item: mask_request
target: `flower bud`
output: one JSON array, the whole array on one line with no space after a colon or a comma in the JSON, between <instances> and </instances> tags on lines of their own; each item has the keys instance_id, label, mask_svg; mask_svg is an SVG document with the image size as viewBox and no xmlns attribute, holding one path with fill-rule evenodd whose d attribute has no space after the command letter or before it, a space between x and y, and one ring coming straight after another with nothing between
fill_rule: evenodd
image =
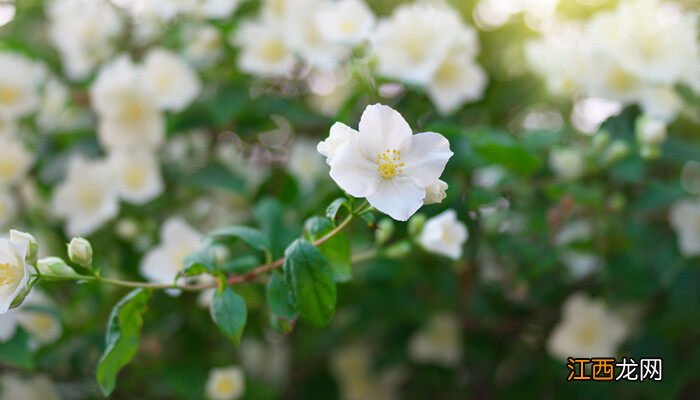
<instances>
[{"instance_id":1,"label":"flower bud","mask_svg":"<svg viewBox=\"0 0 700 400\"><path fill-rule=\"evenodd\" d=\"M43 276L49 279L52 277L76 277L80 276L71 267L67 265L65 261L57 257L49 257L38 260L37 266L39 273Z\"/></svg>"},{"instance_id":2,"label":"flower bud","mask_svg":"<svg viewBox=\"0 0 700 400\"><path fill-rule=\"evenodd\" d=\"M446 195L446 191L448 187L447 183L441 180L437 180L437 181L430 185L426 187L426 196L424 200L425 205L440 203L445 199Z\"/></svg>"},{"instance_id":3,"label":"flower bud","mask_svg":"<svg viewBox=\"0 0 700 400\"><path fill-rule=\"evenodd\" d=\"M392 220L387 218L383 218L385 219L380 220L377 226L375 233L375 238L377 243L380 244L386 243L390 239L393 234L394 230L394 226Z\"/></svg>"},{"instance_id":4,"label":"flower bud","mask_svg":"<svg viewBox=\"0 0 700 400\"><path fill-rule=\"evenodd\" d=\"M37 261L38 255L38 245L36 240L33 235L21 231L11 230L10 233L10 237L11 241L21 243L25 245L27 249L25 259L26 263L30 265L35 266Z\"/></svg>"},{"instance_id":5,"label":"flower bud","mask_svg":"<svg viewBox=\"0 0 700 400\"><path fill-rule=\"evenodd\" d=\"M423 214L416 214L409 220L408 227L408 231L411 236L418 236L422 231L425 224L427 217Z\"/></svg>"},{"instance_id":6,"label":"flower bud","mask_svg":"<svg viewBox=\"0 0 700 400\"><path fill-rule=\"evenodd\" d=\"M77 237L79 238L73 238L68 246L68 253L70 261L85 268L92 269L92 263L93 253L91 245L89 241L83 238Z\"/></svg>"}]
</instances>

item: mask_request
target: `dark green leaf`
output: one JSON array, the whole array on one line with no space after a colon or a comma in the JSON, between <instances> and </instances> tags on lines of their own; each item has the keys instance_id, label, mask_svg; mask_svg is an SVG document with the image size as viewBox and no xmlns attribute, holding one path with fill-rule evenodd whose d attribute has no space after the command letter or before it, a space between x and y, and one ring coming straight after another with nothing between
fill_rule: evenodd
<instances>
[{"instance_id":1,"label":"dark green leaf","mask_svg":"<svg viewBox=\"0 0 700 400\"><path fill-rule=\"evenodd\" d=\"M147 308L147 304L151 294L151 290L135 289L114 306L107 328L106 339L106 348L99 363L97 370L97 380L104 395L109 396L114 389L119 371L133 359L137 353L139 346L141 331L143 324L143 316Z\"/></svg>"},{"instance_id":2,"label":"dark green leaf","mask_svg":"<svg viewBox=\"0 0 700 400\"><path fill-rule=\"evenodd\" d=\"M338 198L329 205L326 210L326 215L329 219L334 220L336 219L341 208L345 208L349 213L351 210L349 202L347 198Z\"/></svg>"},{"instance_id":3,"label":"dark green leaf","mask_svg":"<svg viewBox=\"0 0 700 400\"><path fill-rule=\"evenodd\" d=\"M296 318L298 314L289 300L290 292L284 281L283 275L275 271L271 276L267 286L267 299L269 307L272 313L280 317L287 319L292 319Z\"/></svg>"},{"instance_id":4,"label":"dark green leaf","mask_svg":"<svg viewBox=\"0 0 700 400\"><path fill-rule=\"evenodd\" d=\"M259 230L245 226L230 226L215 230L208 235L215 240L239 239L254 249L265 252L265 251L269 251L270 247L269 239Z\"/></svg>"},{"instance_id":5,"label":"dark green leaf","mask_svg":"<svg viewBox=\"0 0 700 400\"><path fill-rule=\"evenodd\" d=\"M33 354L29 346L29 337L27 333L20 329L16 333L12 339L6 342L0 344L0 361L19 368L29 369L33 368L34 363L33 358Z\"/></svg>"},{"instance_id":6,"label":"dark green leaf","mask_svg":"<svg viewBox=\"0 0 700 400\"><path fill-rule=\"evenodd\" d=\"M194 252L185 257L183 272L185 276L194 276L206 273L212 273L216 271L216 256L211 245L205 245Z\"/></svg>"},{"instance_id":7,"label":"dark green leaf","mask_svg":"<svg viewBox=\"0 0 700 400\"><path fill-rule=\"evenodd\" d=\"M349 281L352 277L350 244L348 238L342 232L337 234L323 243L318 248L328 261L332 271L335 282L344 282ZM314 241L320 239L335 228L329 219L321 217L313 217L306 221L305 227L309 240Z\"/></svg>"},{"instance_id":8,"label":"dark green leaf","mask_svg":"<svg viewBox=\"0 0 700 400\"><path fill-rule=\"evenodd\" d=\"M298 239L291 244L285 252L285 262L283 267L285 275L285 281L292 294L292 300L301 316L318 326L325 326L330 322L335 311L336 299L336 288L332 272L323 254L311 243L302 239Z\"/></svg>"},{"instance_id":9,"label":"dark green leaf","mask_svg":"<svg viewBox=\"0 0 700 400\"><path fill-rule=\"evenodd\" d=\"M234 343L238 344L246 324L247 316L247 311L244 299L229 287L226 287L222 290L217 292L211 304L210 313L213 320L224 335L234 341Z\"/></svg>"}]
</instances>

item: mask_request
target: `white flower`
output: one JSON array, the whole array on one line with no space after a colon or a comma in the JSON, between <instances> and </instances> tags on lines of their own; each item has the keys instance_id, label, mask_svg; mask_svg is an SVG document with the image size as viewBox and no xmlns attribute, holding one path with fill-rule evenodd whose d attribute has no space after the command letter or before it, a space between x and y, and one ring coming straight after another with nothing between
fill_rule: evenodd
<instances>
[{"instance_id":1,"label":"white flower","mask_svg":"<svg viewBox=\"0 0 700 400\"><path fill-rule=\"evenodd\" d=\"M24 178L32 165L34 161L33 156L25 147L19 139L13 136L10 135L6 136L0 136L0 185L7 185L19 182Z\"/></svg>"},{"instance_id":2,"label":"white flower","mask_svg":"<svg viewBox=\"0 0 700 400\"><path fill-rule=\"evenodd\" d=\"M239 367L234 366L223 368L216 368L211 370L209 376L206 387L206 394L209 399L214 400L235 400L241 397L245 391L245 380L243 370Z\"/></svg>"},{"instance_id":3,"label":"white flower","mask_svg":"<svg viewBox=\"0 0 700 400\"><path fill-rule=\"evenodd\" d=\"M640 116L636 122L636 138L641 144L652 145L656 146L662 144L666 139L666 122L646 116Z\"/></svg>"},{"instance_id":4,"label":"white flower","mask_svg":"<svg viewBox=\"0 0 700 400\"><path fill-rule=\"evenodd\" d=\"M59 339L63 332L61 323L57 316L53 311L56 307L55 303L45 294L38 289L34 289L29 294L21 306L15 310L17 323L30 335L31 340L30 345L35 348L53 343Z\"/></svg>"},{"instance_id":5,"label":"white flower","mask_svg":"<svg viewBox=\"0 0 700 400\"><path fill-rule=\"evenodd\" d=\"M225 19L230 17L240 3L240 0L200 0L199 9L198 11L206 17L214 19Z\"/></svg>"},{"instance_id":6,"label":"white flower","mask_svg":"<svg viewBox=\"0 0 700 400\"><path fill-rule=\"evenodd\" d=\"M186 40L187 44L184 50L185 57L197 66L208 66L212 64L221 57L223 48L223 42L222 35L215 26L205 25L190 32Z\"/></svg>"},{"instance_id":7,"label":"white flower","mask_svg":"<svg viewBox=\"0 0 700 400\"><path fill-rule=\"evenodd\" d=\"M428 219L421 233L419 240L421 244L426 250L443 255L455 260L461 258L463 245L468 239L468 231L465 225L457 219L457 215L455 211L450 209L432 218Z\"/></svg>"},{"instance_id":8,"label":"white flower","mask_svg":"<svg viewBox=\"0 0 700 400\"><path fill-rule=\"evenodd\" d=\"M461 361L462 355L462 344L461 333L458 320L455 315L445 314L438 314L431 317L426 327L422 330L413 335L409 343L409 353L412 359L419 362L439 364L448 367L457 365Z\"/></svg>"},{"instance_id":9,"label":"white flower","mask_svg":"<svg viewBox=\"0 0 700 400\"><path fill-rule=\"evenodd\" d=\"M322 155L326 157L326 162L329 164L341 146L349 142L353 135L358 133L357 131L342 123L336 122L330 129L330 133L328 138L317 145L317 151Z\"/></svg>"},{"instance_id":10,"label":"white flower","mask_svg":"<svg viewBox=\"0 0 700 400\"><path fill-rule=\"evenodd\" d=\"M27 246L22 243L0 238L0 314L5 314L15 299L27 286L30 274L30 266L26 263L25 258L27 250Z\"/></svg>"},{"instance_id":11,"label":"white flower","mask_svg":"<svg viewBox=\"0 0 700 400\"><path fill-rule=\"evenodd\" d=\"M550 152L549 162L550 166L557 176L568 180L572 180L580 177L585 171L585 162L583 154L579 151L573 148L558 148L560 149L555 149Z\"/></svg>"},{"instance_id":12,"label":"white flower","mask_svg":"<svg viewBox=\"0 0 700 400\"><path fill-rule=\"evenodd\" d=\"M102 67L90 91L92 103L100 118L98 130L102 144L111 149L155 148L163 142L165 134L165 127L163 117L157 106L156 100L146 88L145 81L141 69L134 65L128 58L123 56Z\"/></svg>"},{"instance_id":13,"label":"white flower","mask_svg":"<svg viewBox=\"0 0 700 400\"><path fill-rule=\"evenodd\" d=\"M627 336L629 331L628 323L618 314L608 309L602 301L592 299L585 294L577 293L570 296L564 304L562 312L562 319L552 332L547 344L550 354L555 357L564 360L568 357L612 357L616 355L617 349Z\"/></svg>"},{"instance_id":14,"label":"white flower","mask_svg":"<svg viewBox=\"0 0 700 400\"><path fill-rule=\"evenodd\" d=\"M678 237L678 244L682 254L687 257L691 257L700 255L700 199L684 200L675 203L672 207L670 213L670 222Z\"/></svg>"},{"instance_id":15,"label":"white flower","mask_svg":"<svg viewBox=\"0 0 700 400\"><path fill-rule=\"evenodd\" d=\"M241 71L260 76L283 77L290 76L296 64L296 57L285 41L285 32L280 22L267 17L263 19L244 21L234 36L233 41L241 50L238 61L238 65Z\"/></svg>"},{"instance_id":16,"label":"white flower","mask_svg":"<svg viewBox=\"0 0 700 400\"><path fill-rule=\"evenodd\" d=\"M424 200L425 205L440 203L446 198L446 191L448 188L448 184L442 180L438 180L430 185L426 187L426 196Z\"/></svg>"},{"instance_id":17,"label":"white flower","mask_svg":"<svg viewBox=\"0 0 700 400\"><path fill-rule=\"evenodd\" d=\"M0 52L0 119L4 119L11 120L23 117L35 111L40 104L40 99L38 93L38 88L44 77L44 71L42 67L21 55L7 52Z\"/></svg>"},{"instance_id":18,"label":"white flower","mask_svg":"<svg viewBox=\"0 0 700 400\"><path fill-rule=\"evenodd\" d=\"M399 388L405 376L405 371L399 367L392 367L377 371L372 364L372 348L366 344L362 343L343 347L335 351L331 356L331 368L338 382L340 391L340 398L344 400L356 400L373 399L390 400L399 399Z\"/></svg>"},{"instance_id":19,"label":"white flower","mask_svg":"<svg viewBox=\"0 0 700 400\"><path fill-rule=\"evenodd\" d=\"M288 377L290 371L291 361L291 354L289 345L284 340L272 340L260 341L253 339L243 339L239 347L239 352L242 366L248 375L256 379L259 379L276 384L284 384Z\"/></svg>"},{"instance_id":20,"label":"white flower","mask_svg":"<svg viewBox=\"0 0 700 400\"><path fill-rule=\"evenodd\" d=\"M312 189L314 184L323 173L325 165L321 157L318 156L316 147L313 142L306 140L296 140L292 146L289 156L288 165L288 169L291 174L296 177L302 187L306 190Z\"/></svg>"},{"instance_id":21,"label":"white flower","mask_svg":"<svg viewBox=\"0 0 700 400\"><path fill-rule=\"evenodd\" d=\"M187 107L197 96L200 91L200 84L199 79L192 68L172 52L162 49L152 49L145 57L143 68L143 77L145 88L151 95L158 106L165 110L180 111Z\"/></svg>"},{"instance_id":22,"label":"white flower","mask_svg":"<svg viewBox=\"0 0 700 400\"><path fill-rule=\"evenodd\" d=\"M162 193L164 189L164 185L162 180L159 163L154 153L148 150L134 151L116 151L109 154L109 163L113 171L120 196L128 202L136 204L143 204L152 200Z\"/></svg>"},{"instance_id":23,"label":"white flower","mask_svg":"<svg viewBox=\"0 0 700 400\"><path fill-rule=\"evenodd\" d=\"M671 87L657 87L645 88L640 95L639 103L645 115L668 122L673 121L678 115L683 107L683 101L681 96Z\"/></svg>"},{"instance_id":24,"label":"white flower","mask_svg":"<svg viewBox=\"0 0 700 400\"><path fill-rule=\"evenodd\" d=\"M394 12L392 16L379 22L373 39L374 49L378 63L378 72L386 77L398 79L408 83L423 85L428 83L451 49L455 40L455 34L464 30L464 25L459 16L453 9L446 6L439 6L423 4L400 5Z\"/></svg>"},{"instance_id":25,"label":"white flower","mask_svg":"<svg viewBox=\"0 0 700 400\"><path fill-rule=\"evenodd\" d=\"M184 267L184 260L191 253L198 249L202 239L202 235L181 218L171 218L162 225L160 235L161 243L146 254L143 259L140 266L140 274L152 282L164 284L174 284L178 274ZM172 294L178 293L173 291Z\"/></svg>"},{"instance_id":26,"label":"white flower","mask_svg":"<svg viewBox=\"0 0 700 400\"><path fill-rule=\"evenodd\" d=\"M62 64L71 79L85 79L95 66L109 58L112 54L114 49L113 42L122 31L122 22L113 7L106 1L59 0L55 0L49 5L47 13L49 18L49 34L51 40L58 50L62 60Z\"/></svg>"},{"instance_id":27,"label":"white flower","mask_svg":"<svg viewBox=\"0 0 700 400\"><path fill-rule=\"evenodd\" d=\"M355 45L360 43L369 37L373 30L376 20L372 11L363 0L341 0L332 2L326 2L322 8L315 14L315 22L320 33L328 40L335 43L350 45Z\"/></svg>"},{"instance_id":28,"label":"white flower","mask_svg":"<svg viewBox=\"0 0 700 400\"><path fill-rule=\"evenodd\" d=\"M56 187L52 201L52 207L54 214L58 217L66 219L66 233L70 236L84 236L90 234L99 228L107 221L116 216L119 210L117 187L114 182L114 176L108 164L100 160L87 160L77 155L70 160L64 181Z\"/></svg>"},{"instance_id":29,"label":"white flower","mask_svg":"<svg viewBox=\"0 0 700 400\"><path fill-rule=\"evenodd\" d=\"M14 217L17 207L14 198L8 193L0 190L0 228L4 227Z\"/></svg>"},{"instance_id":30,"label":"white flower","mask_svg":"<svg viewBox=\"0 0 700 400\"><path fill-rule=\"evenodd\" d=\"M51 380L45 376L37 375L30 378L23 378L12 372L5 372L0 378L0 398L5 399L40 400L60 400L61 396Z\"/></svg>"},{"instance_id":31,"label":"white flower","mask_svg":"<svg viewBox=\"0 0 700 400\"><path fill-rule=\"evenodd\" d=\"M449 141L440 134L430 132L413 135L411 129L401 115L389 107L381 105L371 105L364 111L359 124L359 133L353 136L347 144L340 146L330 162L330 175L341 188L354 197L366 198L373 207L397 220L405 221L422 206L426 195L426 187L438 180L453 153L449 148Z\"/></svg>"},{"instance_id":32,"label":"white flower","mask_svg":"<svg viewBox=\"0 0 700 400\"><path fill-rule=\"evenodd\" d=\"M468 55L461 52L454 52L448 56L438 68L432 78L428 85L428 93L431 99L441 114L449 114L455 111L465 103L465 102L481 98L487 83L487 76L483 69L472 60Z\"/></svg>"}]
</instances>

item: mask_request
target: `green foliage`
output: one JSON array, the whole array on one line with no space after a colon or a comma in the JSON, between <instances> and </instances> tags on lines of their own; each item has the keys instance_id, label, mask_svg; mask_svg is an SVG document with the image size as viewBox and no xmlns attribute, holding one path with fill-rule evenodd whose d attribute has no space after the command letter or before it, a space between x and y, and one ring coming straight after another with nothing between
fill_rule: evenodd
<instances>
[{"instance_id":1,"label":"green foliage","mask_svg":"<svg viewBox=\"0 0 700 400\"><path fill-rule=\"evenodd\" d=\"M107 326L106 339L106 346L97 368L97 381L105 396L110 395L115 388L118 373L125 366L130 363L138 352L144 315L147 308L147 304L151 294L151 290L135 289L114 306Z\"/></svg>"},{"instance_id":2,"label":"green foliage","mask_svg":"<svg viewBox=\"0 0 700 400\"><path fill-rule=\"evenodd\" d=\"M306 240L300 239L292 243L285 252L284 273L285 282L290 290L292 304L303 318L318 326L324 326L330 323L335 311L337 293L332 271L327 261L319 249Z\"/></svg>"},{"instance_id":3,"label":"green foliage","mask_svg":"<svg viewBox=\"0 0 700 400\"><path fill-rule=\"evenodd\" d=\"M234 343L238 344L246 324L247 318L247 309L244 299L232 289L230 287L217 290L210 307L210 314L213 320L223 335L231 339Z\"/></svg>"},{"instance_id":4,"label":"green foliage","mask_svg":"<svg viewBox=\"0 0 700 400\"><path fill-rule=\"evenodd\" d=\"M318 248L326 259L332 271L335 282L345 282L351 280L352 274L350 243L347 237L344 233L339 233L322 243ZM312 242L322 238L334 229L332 222L328 218L318 217L313 217L306 221L305 228L308 240Z\"/></svg>"}]
</instances>

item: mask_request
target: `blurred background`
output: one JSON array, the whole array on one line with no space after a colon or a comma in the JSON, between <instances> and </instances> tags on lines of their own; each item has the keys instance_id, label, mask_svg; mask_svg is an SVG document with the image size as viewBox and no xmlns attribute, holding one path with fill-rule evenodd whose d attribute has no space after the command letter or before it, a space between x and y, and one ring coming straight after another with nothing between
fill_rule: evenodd
<instances>
[{"instance_id":1,"label":"blurred background","mask_svg":"<svg viewBox=\"0 0 700 400\"><path fill-rule=\"evenodd\" d=\"M264 279L236 287L248 305L248 324L238 347L216 330L207 309L212 293L155 294L148 304L138 356L121 373L112 399L364 399L627 398L697 398L700 394L700 55L696 0L497 0L425 2L342 0L0 0L0 228L30 231L39 241L41 256L65 256L65 243L76 235L90 239L102 276L156 282L165 278L149 266L158 262L176 272L204 234L223 225L241 224L257 227L269 237L275 259L341 193L316 147L336 120L356 129L365 106L381 102L399 111L416 133L431 131L447 136L454 154L442 178L449 186L443 203L425 206L406 224L377 213L344 232L347 270L338 281L338 306L331 325L323 329L269 311ZM112 286L41 282L22 306L0 317L0 399L102 399L95 375L112 306L128 292ZM663 381L568 381L567 357L663 358ZM450 251L425 239L432 220L447 210L455 210L452 225L465 226L469 237ZM219 261L230 274L242 274L261 263L260 255L237 245L219 249Z\"/></svg>"}]
</instances>

